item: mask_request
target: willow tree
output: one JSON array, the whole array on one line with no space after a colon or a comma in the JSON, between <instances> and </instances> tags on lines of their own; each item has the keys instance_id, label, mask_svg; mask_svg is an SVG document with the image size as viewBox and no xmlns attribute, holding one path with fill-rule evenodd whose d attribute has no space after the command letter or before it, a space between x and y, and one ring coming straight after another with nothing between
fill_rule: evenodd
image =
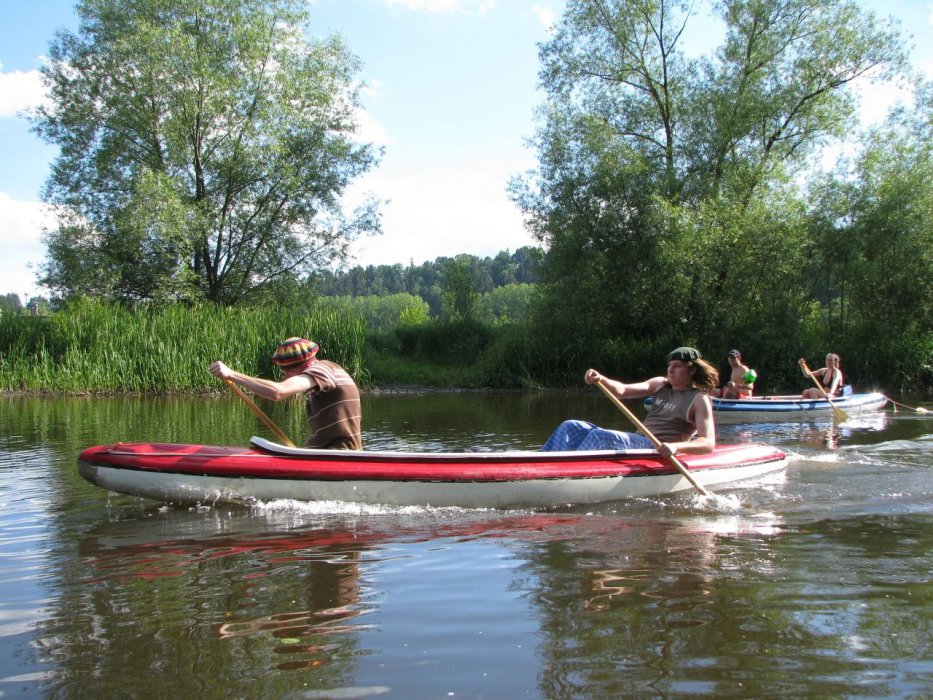
<instances>
[{"instance_id":1,"label":"willow tree","mask_svg":"<svg viewBox=\"0 0 933 700\"><path fill-rule=\"evenodd\" d=\"M821 146L850 132L856 105L848 88L853 80L870 74L882 78L903 64L898 35L892 28L845 0L724 0L708 3L679 0L570 0L552 38L540 46L541 81L549 99L539 112L539 126L533 142L538 151L539 169L513 184L513 194L535 235L549 247L544 270L550 317L563 313L564 321L599 337L646 337L727 344L738 339L709 340L717 333L736 334L767 319L782 323L802 301L797 295L803 207L795 193L792 180ZM707 55L689 55L683 45L704 8L712 10L724 32L720 45Z\"/></svg>"},{"instance_id":2,"label":"willow tree","mask_svg":"<svg viewBox=\"0 0 933 700\"><path fill-rule=\"evenodd\" d=\"M807 277L814 297L824 301L824 312L819 319L833 345L848 356L847 367L859 370L863 378L897 380L915 389L933 387L933 225L933 89L933 81L917 86L912 106L903 106L892 112L885 123L875 127L853 159L815 183L811 192L813 240Z\"/></svg>"},{"instance_id":3,"label":"willow tree","mask_svg":"<svg viewBox=\"0 0 933 700\"><path fill-rule=\"evenodd\" d=\"M371 200L352 213L343 212L341 196L348 184L375 164L378 154L355 135L359 62L337 36L313 41L304 34L308 18L303 0L82 0L77 5L78 31L55 36L43 77L52 102L35 114L34 129L60 150L43 195L60 213L58 228L47 233L48 252L43 281L61 295L90 294L117 299L204 299L229 305L280 281L304 277L309 269L345 255L347 242L358 234L379 228L375 204Z\"/></svg>"}]
</instances>

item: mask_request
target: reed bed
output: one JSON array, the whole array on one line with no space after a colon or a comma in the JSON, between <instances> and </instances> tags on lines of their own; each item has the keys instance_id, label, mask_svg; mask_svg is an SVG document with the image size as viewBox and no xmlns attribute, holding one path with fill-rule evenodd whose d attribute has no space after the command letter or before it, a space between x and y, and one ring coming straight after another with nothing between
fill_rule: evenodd
<instances>
[{"instance_id":1,"label":"reed bed","mask_svg":"<svg viewBox=\"0 0 933 700\"><path fill-rule=\"evenodd\" d=\"M210 305L133 309L85 300L53 315L39 317L5 314L0 318L0 391L57 392L197 392L220 388L216 379L206 370L211 362L218 359L245 373L267 377L275 377L270 355L276 345L289 336L303 336L321 344L320 357L338 362L357 379L365 379L362 359L366 332L365 322L358 316L333 312L311 313L269 308L223 308Z\"/></svg>"}]
</instances>

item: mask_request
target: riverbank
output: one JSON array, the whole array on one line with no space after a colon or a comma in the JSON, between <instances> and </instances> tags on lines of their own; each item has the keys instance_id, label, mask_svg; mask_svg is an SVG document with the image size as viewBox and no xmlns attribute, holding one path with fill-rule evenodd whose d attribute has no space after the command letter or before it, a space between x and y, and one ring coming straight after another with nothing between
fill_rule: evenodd
<instances>
[{"instance_id":1,"label":"riverbank","mask_svg":"<svg viewBox=\"0 0 933 700\"><path fill-rule=\"evenodd\" d=\"M280 377L270 360L271 350L284 338L297 335L313 339L321 346L319 357L342 364L364 390L419 392L430 391L571 389L579 386L586 368L595 367L610 376L632 381L664 373L664 358L674 341L657 338L622 341L610 337L592 340L566 336L557 329L526 324L486 325L473 320L432 320L420 324L373 332L355 315L260 308L223 308L212 306L129 309L85 299L47 317L7 314L0 317L0 392L60 395L159 394L197 394L218 391L218 381L206 371L211 362L220 359L245 374L270 378ZM885 363L862 348L843 364L847 380L860 391L933 388L933 383L906 374L910 368L933 366L921 351L916 362L905 356L896 364ZM802 351L783 352L750 352L758 377L757 394L794 394L805 388L796 362ZM729 369L724 356L696 343L725 376Z\"/></svg>"}]
</instances>

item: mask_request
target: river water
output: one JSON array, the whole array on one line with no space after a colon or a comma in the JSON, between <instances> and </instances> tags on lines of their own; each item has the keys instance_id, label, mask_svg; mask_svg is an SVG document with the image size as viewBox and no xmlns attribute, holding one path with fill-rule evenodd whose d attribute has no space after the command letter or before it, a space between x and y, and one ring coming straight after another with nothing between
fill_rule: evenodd
<instances>
[{"instance_id":1,"label":"river water","mask_svg":"<svg viewBox=\"0 0 933 700\"><path fill-rule=\"evenodd\" d=\"M281 502L256 507L176 508L106 492L80 479L75 456L87 445L131 440L245 444L251 434L269 435L235 398L225 397L0 398L0 697L390 698L763 698L933 698L933 414L891 409L839 426L818 422L719 426L720 442L761 441L779 445L791 455L788 471L728 491L726 499L704 499L692 493L538 512L411 508ZM571 416L625 429L624 417L597 392L529 394L450 393L364 396L364 438L369 448L433 450L537 448L560 421ZM297 441L303 434L299 404L268 406L269 413Z\"/></svg>"}]
</instances>

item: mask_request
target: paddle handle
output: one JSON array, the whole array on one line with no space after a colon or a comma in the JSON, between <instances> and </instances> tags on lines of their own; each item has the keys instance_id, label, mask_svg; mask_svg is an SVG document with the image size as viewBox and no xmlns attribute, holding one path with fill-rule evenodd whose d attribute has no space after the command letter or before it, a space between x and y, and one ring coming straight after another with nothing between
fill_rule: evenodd
<instances>
[{"instance_id":1,"label":"paddle handle","mask_svg":"<svg viewBox=\"0 0 933 700\"><path fill-rule=\"evenodd\" d=\"M641 433L647 437L659 451L663 443L649 430L644 425L600 379L596 383L598 387L632 423ZM670 454L666 456L670 462L687 480L698 492L705 496L711 495L706 489L695 480L686 467L674 454Z\"/></svg>"},{"instance_id":2,"label":"paddle handle","mask_svg":"<svg viewBox=\"0 0 933 700\"><path fill-rule=\"evenodd\" d=\"M228 378L223 378L223 380L228 386L252 411L278 438L282 443L290 447L295 447L295 445L287 436L233 381Z\"/></svg>"}]
</instances>

